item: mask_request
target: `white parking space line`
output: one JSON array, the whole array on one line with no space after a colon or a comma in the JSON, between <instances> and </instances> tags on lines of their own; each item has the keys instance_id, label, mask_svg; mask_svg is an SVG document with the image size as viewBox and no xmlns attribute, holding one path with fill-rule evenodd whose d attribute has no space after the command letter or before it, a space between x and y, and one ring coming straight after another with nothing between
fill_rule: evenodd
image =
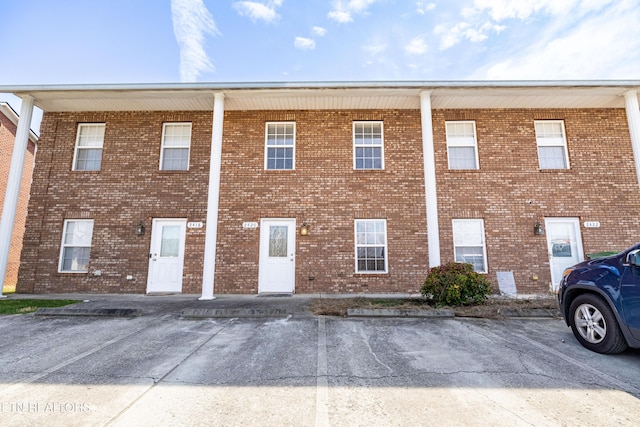
<instances>
[{"instance_id":1,"label":"white parking space line","mask_svg":"<svg viewBox=\"0 0 640 427\"><path fill-rule=\"evenodd\" d=\"M117 342L121 341L146 329L154 325L147 323L142 323L142 325L135 329L126 332L100 344L90 350L83 352L39 373L25 379L21 379L19 384L12 385L4 389L0 390L0 395L9 396L13 394L30 383L36 382L42 378L68 366L105 348ZM165 315L158 319L162 320L171 317L171 315Z\"/></svg>"},{"instance_id":2,"label":"white parking space line","mask_svg":"<svg viewBox=\"0 0 640 427\"><path fill-rule=\"evenodd\" d=\"M327 345L325 318L321 316L318 320L317 357L317 374L316 397L316 413L315 426L329 426L328 404L329 396L328 380Z\"/></svg>"},{"instance_id":3,"label":"white parking space line","mask_svg":"<svg viewBox=\"0 0 640 427\"><path fill-rule=\"evenodd\" d=\"M170 369L168 369L162 377L158 379L134 400L132 401L110 420L104 425L106 426L114 424L120 417L128 411L146 395L160 384L173 372L192 356L216 337L226 328L234 322L238 318L231 318L223 325L218 329L207 339L199 345L190 351L178 362Z\"/></svg>"},{"instance_id":4,"label":"white parking space line","mask_svg":"<svg viewBox=\"0 0 640 427\"><path fill-rule=\"evenodd\" d=\"M590 373L602 379L616 388L636 395L640 394L640 388L630 383L625 382L598 370L587 364L573 358L546 345L532 339L524 335L516 333L513 333L513 335L541 349L550 354L574 365L585 371Z\"/></svg>"}]
</instances>

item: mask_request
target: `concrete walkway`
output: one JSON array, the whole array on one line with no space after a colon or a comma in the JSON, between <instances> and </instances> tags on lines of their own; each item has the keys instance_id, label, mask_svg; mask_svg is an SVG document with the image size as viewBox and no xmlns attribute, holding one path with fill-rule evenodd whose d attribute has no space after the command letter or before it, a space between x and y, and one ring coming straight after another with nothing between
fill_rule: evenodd
<instances>
[{"instance_id":1,"label":"concrete walkway","mask_svg":"<svg viewBox=\"0 0 640 427\"><path fill-rule=\"evenodd\" d=\"M300 317L311 316L308 305L315 299L335 299L360 297L369 298L410 298L416 295L395 294L347 295L324 294L284 295L219 295L213 300L200 301L199 295L177 294L145 295L131 294L11 294L8 299L62 299L79 300L84 302L64 307L38 310L38 315L98 316L113 317L133 317L142 315L165 314L177 315L188 318L279 317L295 316ZM348 310L348 317L455 317L452 309L422 309L418 308L406 309L378 308L372 309L353 308ZM529 309L503 310L504 317L559 317L558 310Z\"/></svg>"}]
</instances>

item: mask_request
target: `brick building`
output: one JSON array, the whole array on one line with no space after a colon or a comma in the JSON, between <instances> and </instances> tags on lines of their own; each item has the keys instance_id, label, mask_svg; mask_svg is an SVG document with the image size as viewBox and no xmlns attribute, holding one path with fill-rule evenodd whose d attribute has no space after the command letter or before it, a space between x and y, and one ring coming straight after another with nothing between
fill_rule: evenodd
<instances>
[{"instance_id":1,"label":"brick building","mask_svg":"<svg viewBox=\"0 0 640 427\"><path fill-rule=\"evenodd\" d=\"M552 291L564 269L594 252L620 250L639 241L640 114L637 93L640 81L625 82L405 82L274 84L209 84L66 86L8 88L26 102L44 109L18 285L18 292L168 292L201 293L204 300L218 293L417 293L430 267L453 261L469 262L490 279L496 292L538 294Z\"/></svg>"},{"instance_id":2,"label":"brick building","mask_svg":"<svg viewBox=\"0 0 640 427\"><path fill-rule=\"evenodd\" d=\"M30 131L27 150L25 157L22 176L19 181L18 200L16 215L10 241L6 272L4 276L4 286L14 287L17 281L27 210L37 138L34 133ZM4 206L5 195L16 133L19 116L8 103L0 102L0 207Z\"/></svg>"}]
</instances>

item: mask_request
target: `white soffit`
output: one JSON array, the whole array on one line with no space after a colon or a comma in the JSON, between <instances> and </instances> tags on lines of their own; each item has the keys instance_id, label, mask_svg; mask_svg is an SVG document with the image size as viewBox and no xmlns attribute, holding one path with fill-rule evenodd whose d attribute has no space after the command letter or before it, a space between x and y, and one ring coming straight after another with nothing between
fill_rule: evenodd
<instances>
[{"instance_id":1,"label":"white soffit","mask_svg":"<svg viewBox=\"0 0 640 427\"><path fill-rule=\"evenodd\" d=\"M225 93L225 110L268 110L415 109L420 109L420 93L425 90L431 93L432 109L489 109L512 108L625 108L624 93L630 89L639 90L640 86L627 84L579 85L521 85L493 83L492 85L450 84L435 86L408 84L403 87L400 82L397 86L372 85L368 87L353 85L294 87L287 86L275 87L243 87L239 85L227 87L208 87L150 86L126 88L94 87L75 87L68 89L61 87L41 87L30 90L23 87L13 92L19 96L30 95L34 97L36 106L46 111L169 111L212 110L214 93Z\"/></svg>"},{"instance_id":2,"label":"white soffit","mask_svg":"<svg viewBox=\"0 0 640 427\"><path fill-rule=\"evenodd\" d=\"M616 87L571 88L557 87L549 88L514 88L442 89L432 90L432 109L482 109L517 108L624 108L625 104L623 94L629 89Z\"/></svg>"}]
</instances>

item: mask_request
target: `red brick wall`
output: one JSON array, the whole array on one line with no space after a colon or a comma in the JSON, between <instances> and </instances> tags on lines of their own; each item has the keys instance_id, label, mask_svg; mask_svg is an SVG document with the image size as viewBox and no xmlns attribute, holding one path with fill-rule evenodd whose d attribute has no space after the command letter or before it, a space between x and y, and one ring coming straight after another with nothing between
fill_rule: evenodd
<instances>
[{"instance_id":1,"label":"red brick wall","mask_svg":"<svg viewBox=\"0 0 640 427\"><path fill-rule=\"evenodd\" d=\"M296 236L296 293L418 292L428 268L428 256L420 114L418 110L342 111L226 111L224 125L215 287L215 293L256 293L258 288L259 230L242 228L242 222L259 222L261 218L295 218L298 226L305 221L309 226L309 236ZM146 292L151 218L176 217L205 222L212 114L208 112L138 112L126 113L44 114L18 290L24 292ZM549 289L550 274L545 236L533 236L534 220L546 217L578 217L582 221L600 221L602 228L581 230L585 253L622 248L635 242L640 227L636 219L638 186L624 110L434 110L433 116L442 263L453 260L451 218L484 218L490 278L497 290L496 272L513 269L519 293L543 293ZM388 274L355 275L353 220L357 218L382 218L387 220L389 269ZM102 276L57 273L63 220L72 218L94 218L95 224L89 271L102 270ZM539 171L533 123L534 119L564 119L571 169L564 171ZM448 171L444 120L476 120L480 171ZM162 123L168 121L193 121L191 161L189 172L158 172ZM384 171L353 171L353 120L379 120L384 122ZM296 122L295 171L264 171L265 124L268 120ZM70 172L78 122L107 122L101 172ZM183 293L201 293L204 229L187 230ZM143 237L134 235L133 228L143 218L148 231Z\"/></svg>"},{"instance_id":2,"label":"red brick wall","mask_svg":"<svg viewBox=\"0 0 640 427\"><path fill-rule=\"evenodd\" d=\"M422 147L419 111L333 111L239 112L231 111L226 114L225 119L216 276L216 292L256 293L259 261L259 230L244 230L241 226L244 221L258 221L262 218L296 218L298 226L305 221L309 226L309 235L297 237L296 293L417 292L428 267ZM389 269L387 274L355 274L354 247L354 222L356 218L387 218ZM384 124L384 143L385 169L380 171L353 170L353 138L352 125L354 120L381 120ZM266 121L296 121L296 154L294 171L264 171L265 125Z\"/></svg>"},{"instance_id":3,"label":"red brick wall","mask_svg":"<svg viewBox=\"0 0 640 427\"><path fill-rule=\"evenodd\" d=\"M113 113L45 113L41 125L42 133L36 165L18 288L18 292L52 292L145 293L152 217L186 218L190 221L204 221L206 214L212 112L169 112ZM103 272L100 277L84 273L57 273L64 219L87 218L95 219L89 270ZM189 121L193 123L189 171L159 171L160 145L163 123ZM71 171L78 123L106 122L101 172ZM185 293L200 292L204 246L204 230L187 231L186 244L189 249L185 258L183 288ZM134 235L134 229L142 219L147 231L143 236ZM134 280L126 280L127 275L132 275Z\"/></svg>"},{"instance_id":4,"label":"red brick wall","mask_svg":"<svg viewBox=\"0 0 640 427\"><path fill-rule=\"evenodd\" d=\"M442 263L453 261L452 218L484 218L489 277L496 284L496 272L513 270L518 293L545 293L551 281L546 235L533 235L533 225L538 218L544 225L544 217L579 217L584 253L623 249L640 240L638 184L627 122L624 109L565 110L435 110L433 116ZM475 120L476 125L480 171L448 171L445 126L445 120ZM569 170L539 170L534 120L564 120L570 166ZM600 221L601 228L583 228L584 221Z\"/></svg>"},{"instance_id":5,"label":"red brick wall","mask_svg":"<svg viewBox=\"0 0 640 427\"><path fill-rule=\"evenodd\" d=\"M17 281L20 262L20 256L27 212L35 148L34 142L29 141L25 161L20 187L19 197L10 247L7 269L4 279L4 286L14 286ZM0 113L0 212L4 203L7 182L9 174L15 139L16 125L3 114Z\"/></svg>"}]
</instances>

